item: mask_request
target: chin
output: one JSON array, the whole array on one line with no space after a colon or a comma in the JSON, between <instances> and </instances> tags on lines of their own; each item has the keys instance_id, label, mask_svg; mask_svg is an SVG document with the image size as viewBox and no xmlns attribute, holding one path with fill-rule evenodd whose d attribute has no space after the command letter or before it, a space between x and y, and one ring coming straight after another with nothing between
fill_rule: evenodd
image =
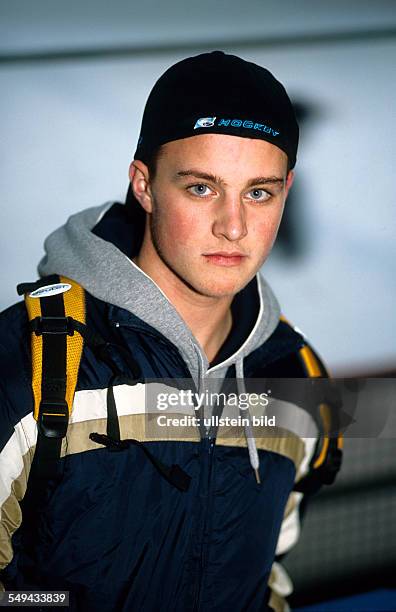
<instances>
[{"instance_id":1,"label":"chin","mask_svg":"<svg viewBox=\"0 0 396 612\"><path fill-rule=\"evenodd\" d=\"M216 283L212 281L210 282L193 285L193 287L196 291L202 295L209 297L216 298L221 298L232 297L237 293L244 287L246 283L236 282L226 282Z\"/></svg>"}]
</instances>

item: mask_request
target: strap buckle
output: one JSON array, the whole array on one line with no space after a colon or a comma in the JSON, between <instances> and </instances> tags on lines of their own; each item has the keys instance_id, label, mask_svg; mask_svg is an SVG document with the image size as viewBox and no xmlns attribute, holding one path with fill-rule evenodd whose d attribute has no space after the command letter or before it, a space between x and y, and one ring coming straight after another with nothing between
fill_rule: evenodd
<instances>
[{"instance_id":1,"label":"strap buckle","mask_svg":"<svg viewBox=\"0 0 396 612\"><path fill-rule=\"evenodd\" d=\"M322 482L325 484L332 484L334 481L341 467L342 459L342 451L336 447L330 446L326 459L322 466L318 468L321 472Z\"/></svg>"},{"instance_id":2,"label":"strap buckle","mask_svg":"<svg viewBox=\"0 0 396 612\"><path fill-rule=\"evenodd\" d=\"M309 473L296 483L293 489L294 491L301 492L305 494L311 494L315 493L320 489L322 485L328 485L333 484L340 469L342 461L342 450L338 449L335 445L337 441L333 437L330 441L330 445L324 463L316 469L312 469Z\"/></svg>"},{"instance_id":3,"label":"strap buckle","mask_svg":"<svg viewBox=\"0 0 396 612\"><path fill-rule=\"evenodd\" d=\"M69 414L68 406L65 400L42 400L40 404L38 420L38 428L40 433L47 438L62 438L66 435L68 426Z\"/></svg>"},{"instance_id":4,"label":"strap buckle","mask_svg":"<svg viewBox=\"0 0 396 612\"><path fill-rule=\"evenodd\" d=\"M38 336L45 334L52 334L57 335L66 334L71 336L74 335L74 327L73 325L74 321L72 317L40 316L33 319L30 323L31 330Z\"/></svg>"}]
</instances>

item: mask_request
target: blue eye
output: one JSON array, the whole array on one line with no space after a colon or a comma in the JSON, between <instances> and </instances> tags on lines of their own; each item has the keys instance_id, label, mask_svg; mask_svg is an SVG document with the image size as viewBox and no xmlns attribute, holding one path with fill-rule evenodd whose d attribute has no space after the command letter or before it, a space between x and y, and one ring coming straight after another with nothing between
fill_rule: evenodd
<instances>
[{"instance_id":1,"label":"blue eye","mask_svg":"<svg viewBox=\"0 0 396 612\"><path fill-rule=\"evenodd\" d=\"M187 189L193 193L193 195L200 196L205 196L209 195L210 191L211 191L207 185L203 184L198 184L187 187L189 188Z\"/></svg>"},{"instance_id":2,"label":"blue eye","mask_svg":"<svg viewBox=\"0 0 396 612\"><path fill-rule=\"evenodd\" d=\"M259 202L268 200L271 196L271 194L267 191L263 189L259 188L255 188L249 192L251 199L255 201L259 201Z\"/></svg>"}]
</instances>

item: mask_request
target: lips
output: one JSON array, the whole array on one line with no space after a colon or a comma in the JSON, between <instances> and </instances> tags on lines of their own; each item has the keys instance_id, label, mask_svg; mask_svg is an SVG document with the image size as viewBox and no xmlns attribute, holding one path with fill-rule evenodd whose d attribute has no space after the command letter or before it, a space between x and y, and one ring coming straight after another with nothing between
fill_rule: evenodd
<instances>
[{"instance_id":1,"label":"lips","mask_svg":"<svg viewBox=\"0 0 396 612\"><path fill-rule=\"evenodd\" d=\"M226 267L231 267L240 265L247 255L237 251L229 252L225 252L221 251L219 252L202 254L209 263L216 265Z\"/></svg>"}]
</instances>

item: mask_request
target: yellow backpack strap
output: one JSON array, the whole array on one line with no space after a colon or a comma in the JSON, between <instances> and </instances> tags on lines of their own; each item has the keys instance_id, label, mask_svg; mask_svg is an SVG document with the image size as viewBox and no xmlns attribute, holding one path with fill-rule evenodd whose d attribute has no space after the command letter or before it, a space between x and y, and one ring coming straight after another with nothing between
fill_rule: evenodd
<instances>
[{"instance_id":1,"label":"yellow backpack strap","mask_svg":"<svg viewBox=\"0 0 396 612\"><path fill-rule=\"evenodd\" d=\"M334 481L341 466L342 460L342 451L343 441L342 434L339 430L339 410L341 406L337 404L337 398L333 398L334 401L325 401L319 404L319 412L322 424L323 432L318 447L310 465L311 471L295 485L294 490L306 493L311 493L315 492L324 484L332 484ZM307 344L300 349L299 354L306 371L308 377L313 378L321 377L328 378L328 374L324 366L319 358Z\"/></svg>"},{"instance_id":2,"label":"yellow backpack strap","mask_svg":"<svg viewBox=\"0 0 396 612\"><path fill-rule=\"evenodd\" d=\"M338 406L331 405L330 403L324 402L319 404L319 413L322 424L323 430L320 442L311 463L309 473L304 477L295 485L294 490L305 493L317 491L322 484L329 484L333 483L341 466L343 441L342 434L338 429L338 415L337 410ZM318 356L309 345L305 344L299 351L299 357L306 373L306 376L310 378L329 378L328 373L324 365ZM279 318L284 322L293 327L283 315Z\"/></svg>"},{"instance_id":3,"label":"yellow backpack strap","mask_svg":"<svg viewBox=\"0 0 396 612\"><path fill-rule=\"evenodd\" d=\"M34 416L38 426L38 435L36 451L32 471L36 470L40 479L52 477L57 467L57 460L60 455L62 440L66 435L69 418L71 414L83 346L83 337L76 330L79 324L85 325L85 297L83 288L74 281L62 276L52 275L34 283L27 283L17 286L18 294L24 294L31 332L32 386L34 401Z\"/></svg>"}]
</instances>

